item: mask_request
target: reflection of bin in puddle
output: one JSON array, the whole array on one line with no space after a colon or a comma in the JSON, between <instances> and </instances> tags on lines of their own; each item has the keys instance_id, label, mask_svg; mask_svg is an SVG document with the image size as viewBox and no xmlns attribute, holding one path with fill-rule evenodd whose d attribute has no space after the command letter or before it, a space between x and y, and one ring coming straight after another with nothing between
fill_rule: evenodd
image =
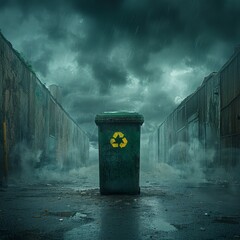
<instances>
[{"instance_id":1,"label":"reflection of bin in puddle","mask_svg":"<svg viewBox=\"0 0 240 240\"><path fill-rule=\"evenodd\" d=\"M114 196L109 197L114 206L110 205L106 205L105 207L102 207L99 216L100 216L99 233L99 238L94 238L97 239L107 240L112 239L117 240L142 239L144 226L141 225L142 215L141 209L137 202L134 201L134 196L124 196L129 199L124 199L121 195L120 199L123 200L118 202ZM125 204L129 202L129 205ZM149 222L149 217L148 220Z\"/></svg>"},{"instance_id":2,"label":"reflection of bin in puddle","mask_svg":"<svg viewBox=\"0 0 240 240\"><path fill-rule=\"evenodd\" d=\"M98 125L99 149L100 184L100 190L101 194L111 194L118 193L137 194L140 192L139 185L139 175L140 153L140 127L144 121L143 116L137 113L129 112L108 112L106 113L98 114L95 119L96 124Z\"/></svg>"}]
</instances>

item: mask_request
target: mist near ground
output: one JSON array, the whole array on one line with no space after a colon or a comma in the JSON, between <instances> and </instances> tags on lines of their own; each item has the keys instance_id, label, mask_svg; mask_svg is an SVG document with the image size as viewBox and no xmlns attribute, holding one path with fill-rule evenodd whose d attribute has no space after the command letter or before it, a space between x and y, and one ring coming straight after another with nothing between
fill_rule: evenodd
<instances>
[{"instance_id":1,"label":"mist near ground","mask_svg":"<svg viewBox=\"0 0 240 240\"><path fill-rule=\"evenodd\" d=\"M146 187L155 185L161 186L166 185L174 185L177 183L201 184L206 183L221 184L236 183L240 183L240 179L239 175L240 165L236 165L232 170L221 168L206 168L213 163L216 152L212 149L207 150L207 154L203 154L204 150L199 141L196 139L190 144L180 142L174 145L169 151L171 157L169 162L164 162L161 158L159 162L149 158L149 146L142 136L140 156L140 187ZM99 188L99 167L98 146L95 142L91 142L90 145L89 159L86 165L79 168L72 168L68 170L64 169L61 164L56 164L57 162L40 166L36 165L36 163L40 162L41 151L33 152L22 143L18 148L18 152L20 149L21 167L21 174L15 175L14 177L10 176L10 185L25 185L26 183L32 185L36 184L55 185L65 185L67 184L81 190L93 188ZM179 163L176 159L180 149L184 149L187 153L185 163ZM228 150L226 149L224 154L228 155ZM240 151L238 151L236 156L240 156Z\"/></svg>"},{"instance_id":2,"label":"mist near ground","mask_svg":"<svg viewBox=\"0 0 240 240\"><path fill-rule=\"evenodd\" d=\"M173 184L177 182L198 184L199 183L240 183L240 178L239 174L240 168L240 149L235 149L235 159L234 157L235 165L227 167L216 162L216 161L220 161L217 155L219 150L213 149L206 149L198 139L194 139L189 143L183 142L179 142L172 146L168 151L169 157L167 162L166 159L159 159L158 163L156 159L151 159L149 156L150 147L146 144L141 148L142 159L141 166L142 174L146 180L149 176L150 181L155 181L155 183L167 182ZM226 161L232 159L232 149L222 149L221 154ZM184 160L179 161L179 154L182 154L184 152L185 156Z\"/></svg>"}]
</instances>

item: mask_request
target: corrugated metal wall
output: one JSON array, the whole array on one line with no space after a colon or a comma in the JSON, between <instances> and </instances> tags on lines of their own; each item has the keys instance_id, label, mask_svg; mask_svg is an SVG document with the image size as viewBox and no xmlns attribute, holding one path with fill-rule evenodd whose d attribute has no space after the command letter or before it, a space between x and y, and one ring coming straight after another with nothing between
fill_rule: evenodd
<instances>
[{"instance_id":1,"label":"corrugated metal wall","mask_svg":"<svg viewBox=\"0 0 240 240\"><path fill-rule=\"evenodd\" d=\"M218 73L213 73L205 78L201 86L192 94L185 99L181 103L166 119L159 127L158 132L159 135L158 140L157 149L149 150L153 152L158 152L158 161L170 163L174 162L181 163L188 161L189 153L189 148L192 151L191 158L197 158L198 151L200 150L203 161L205 167L220 165L226 167L230 166L232 167L240 163L240 99L240 51L238 50L220 70ZM210 151L215 153L209 155ZM153 143L151 146L155 146Z\"/></svg>"},{"instance_id":2,"label":"corrugated metal wall","mask_svg":"<svg viewBox=\"0 0 240 240\"><path fill-rule=\"evenodd\" d=\"M87 136L71 118L58 103L45 86L39 80L5 38L0 33L0 115L1 126L0 131L1 140L0 149L1 158L0 165L0 180L6 179L7 171L6 160L10 174L18 174L23 166L25 161L33 167L42 164L50 163L58 165L63 168L79 167L85 164L88 159L89 147L89 141ZM4 142L4 125L6 132L6 146ZM3 151L7 152L6 159Z\"/></svg>"}]
</instances>

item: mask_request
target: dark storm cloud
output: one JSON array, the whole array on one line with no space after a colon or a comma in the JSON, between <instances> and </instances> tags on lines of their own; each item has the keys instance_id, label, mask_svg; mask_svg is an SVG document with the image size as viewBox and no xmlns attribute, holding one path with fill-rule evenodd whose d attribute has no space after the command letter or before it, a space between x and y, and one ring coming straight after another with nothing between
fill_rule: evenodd
<instances>
[{"instance_id":1,"label":"dark storm cloud","mask_svg":"<svg viewBox=\"0 0 240 240\"><path fill-rule=\"evenodd\" d=\"M37 66L38 67L38 71L41 72L42 76L46 77L49 71L48 63L50 59L51 55L48 53L43 53L41 56L32 62L34 66Z\"/></svg>"},{"instance_id":2,"label":"dark storm cloud","mask_svg":"<svg viewBox=\"0 0 240 240\"><path fill-rule=\"evenodd\" d=\"M208 35L210 40L213 38L223 38L223 40L231 40L235 37L239 37L239 15L240 5L239 1L210 0L167 1L100 1L93 0L91 1L70 1L75 10L80 12L96 20L96 23L99 27L99 33L104 31L107 27L110 30L118 29L123 37L133 38L136 44L145 42L145 47L150 51L157 51L169 44L176 38L180 37L189 41L204 48L213 43L202 40L198 40L199 36L204 33Z\"/></svg>"},{"instance_id":3,"label":"dark storm cloud","mask_svg":"<svg viewBox=\"0 0 240 240\"><path fill-rule=\"evenodd\" d=\"M38 72L40 72L42 76L46 77L49 71L49 62L51 61L53 54L51 49L44 44L45 39L36 39L34 40L27 40L22 42L22 53L23 57L29 61L32 65L37 67Z\"/></svg>"},{"instance_id":4,"label":"dark storm cloud","mask_svg":"<svg viewBox=\"0 0 240 240\"><path fill-rule=\"evenodd\" d=\"M100 5L98 1L77 1L71 3L75 11L77 11L93 20L91 23L92 25L85 41L87 44L84 45L84 53L88 55L99 49L99 48L104 49L105 53L122 41L128 41L131 45L131 54L130 52L128 67L141 78L152 74L146 69L145 65L148 63L149 53L161 50L165 46L170 44L174 36L181 30L180 21L176 20L178 14L175 9L171 9L163 2L155 8L154 3L152 7L148 3L144 3L141 7L135 7L128 5L128 1L102 1Z\"/></svg>"},{"instance_id":5,"label":"dark storm cloud","mask_svg":"<svg viewBox=\"0 0 240 240\"><path fill-rule=\"evenodd\" d=\"M92 0L49 1L45 0L40 1L22 0L12 0L8 1L1 1L0 7L16 6L20 8L24 13L28 12L34 14L39 11L46 10L53 14L53 20L49 22L49 26L56 26L55 18L58 14L59 9L65 9L65 14L70 14L74 12L78 12L94 20L95 25L98 26L98 32L94 33L98 36L96 40L101 39L101 33L105 35L108 28L108 33L116 30L120 31L122 37L131 37L135 39L136 43L145 41L148 50L159 50L167 44L170 44L173 39L178 36L182 36L188 39L196 40L199 35L204 32L212 36L223 38L231 41L234 37L239 36L238 26L240 3L236 0L197 0L179 1L175 0L169 1L165 0L157 1L150 1L144 0L140 1L128 0L124 1L116 0L117 1L105 0L102 1ZM54 31L58 31L58 27Z\"/></svg>"},{"instance_id":6,"label":"dark storm cloud","mask_svg":"<svg viewBox=\"0 0 240 240\"><path fill-rule=\"evenodd\" d=\"M99 96L87 95L76 95L74 96L72 95L68 97L67 96L66 101L70 102L71 106L72 107L69 107L71 115L72 115L77 119L79 123L93 122L95 115L104 111L113 111L117 109L126 110L130 110L128 101L125 99L119 99L118 97L110 96L102 96L100 99ZM74 99L71 103L71 101L74 97Z\"/></svg>"},{"instance_id":7,"label":"dark storm cloud","mask_svg":"<svg viewBox=\"0 0 240 240\"><path fill-rule=\"evenodd\" d=\"M4 8L7 4L7 0L4 0L0 1L0 8Z\"/></svg>"},{"instance_id":8,"label":"dark storm cloud","mask_svg":"<svg viewBox=\"0 0 240 240\"><path fill-rule=\"evenodd\" d=\"M239 1L210 0L166 1L115 1L105 0L100 2L96 0L80 1L40 1L21 0L17 1L9 1L2 4L4 6L16 4L22 11L34 14L45 9L53 14L53 17L44 28L49 37L55 40L60 40L66 36L67 30L63 20L65 16L59 13L60 9L66 8L65 14L70 14L76 12L91 19L85 42L83 51L86 53L92 53L97 49L105 47L107 51L113 44L126 38L134 45L130 66L137 72L144 69L144 65L148 60L148 55L152 52L160 51L164 47L168 46L177 39L188 44L188 48L186 54L195 55L201 58L209 48L213 45L216 40L220 40L229 41L234 44L235 40L239 37L239 15L240 5Z\"/></svg>"},{"instance_id":9,"label":"dark storm cloud","mask_svg":"<svg viewBox=\"0 0 240 240\"><path fill-rule=\"evenodd\" d=\"M46 82L53 82L62 86L64 98L64 104L68 111L76 117L80 123L90 121L97 112L108 110L131 109L140 111L146 116L146 120L158 125L176 105L176 99L184 98L193 91L201 84L202 79L212 71L217 71L231 54L234 47L240 40L240 0L187 0L183 1L173 0L143 0L139 1L135 0L116 1L106 0L71 0L67 1L27 0L1 0L0 5L0 27L4 32L8 32L10 41L14 41L27 58L31 60L33 67ZM85 115L77 114L82 111Z\"/></svg>"},{"instance_id":10,"label":"dark storm cloud","mask_svg":"<svg viewBox=\"0 0 240 240\"><path fill-rule=\"evenodd\" d=\"M108 62L101 61L97 61L93 63L93 70L95 78L99 80L100 84L100 93L104 93L108 92L110 87L111 87L111 84L117 85L120 84L125 84L126 82L127 75L125 71L117 66L114 66L112 63Z\"/></svg>"},{"instance_id":11,"label":"dark storm cloud","mask_svg":"<svg viewBox=\"0 0 240 240\"><path fill-rule=\"evenodd\" d=\"M161 29L166 30L166 36L162 38L165 38L174 35L181 30L182 24L179 20L179 11L173 6L166 1L120 1L102 1L99 5L99 1L93 0L95 1L77 1L73 2L74 8L84 14L98 20L97 23L103 27L107 27L111 29L119 29L124 36L129 36L133 37L137 41L141 41L145 40L151 44L151 39L148 38L150 34L158 35L162 35ZM169 25L173 28L168 28Z\"/></svg>"},{"instance_id":12,"label":"dark storm cloud","mask_svg":"<svg viewBox=\"0 0 240 240\"><path fill-rule=\"evenodd\" d=\"M154 122L157 118L157 122L154 123L158 123L162 122L174 107L175 105L173 101L172 101L169 93L161 91L162 92L160 92L153 94L149 94L148 98L145 104L140 108L140 112L143 112L145 115L145 120L147 121Z\"/></svg>"},{"instance_id":13,"label":"dark storm cloud","mask_svg":"<svg viewBox=\"0 0 240 240\"><path fill-rule=\"evenodd\" d=\"M175 57L176 63L184 57L184 55L189 57L187 64L194 67L195 65L205 64L207 54L216 42L223 41L233 46L237 43L240 36L239 31L239 18L240 5L239 1L206 1L195 0L191 1L101 1L101 3L93 1L71 1L70 3L75 10L88 17L93 20L94 27L94 31L89 31L85 41L89 43L89 47L86 47L84 53L90 54L97 49L101 48L108 52L109 46L113 47L113 45L126 39L131 45L131 54L128 64L128 69L132 70L141 79L147 76L150 80L152 73L145 68L149 61L149 56L167 47L171 47L174 42L178 42L175 48L184 48L185 52L181 55Z\"/></svg>"}]
</instances>

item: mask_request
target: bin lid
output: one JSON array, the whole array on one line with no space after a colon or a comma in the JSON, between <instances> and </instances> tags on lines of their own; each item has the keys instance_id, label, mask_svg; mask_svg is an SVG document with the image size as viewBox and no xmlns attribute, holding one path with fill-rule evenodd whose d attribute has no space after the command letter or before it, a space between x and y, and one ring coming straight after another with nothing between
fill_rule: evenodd
<instances>
[{"instance_id":1,"label":"bin lid","mask_svg":"<svg viewBox=\"0 0 240 240\"><path fill-rule=\"evenodd\" d=\"M144 121L144 117L136 112L124 111L115 111L113 112L104 112L100 114L97 114L95 118L95 123L98 125L102 123L137 123L141 125L142 125Z\"/></svg>"}]
</instances>

